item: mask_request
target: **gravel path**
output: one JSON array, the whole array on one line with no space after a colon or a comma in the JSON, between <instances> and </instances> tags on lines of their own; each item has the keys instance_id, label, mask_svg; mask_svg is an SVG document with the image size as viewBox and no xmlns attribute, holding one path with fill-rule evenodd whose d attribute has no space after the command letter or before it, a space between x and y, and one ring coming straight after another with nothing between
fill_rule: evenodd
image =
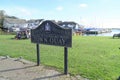
<instances>
[{"instance_id":1,"label":"gravel path","mask_svg":"<svg viewBox=\"0 0 120 80\"><path fill-rule=\"evenodd\" d=\"M28 60L20 59L12 58L0 56L0 80L88 80L86 79L85 79L79 76L73 77L69 75L65 75L51 68L40 65L41 66L36 66L36 64L32 62L26 61Z\"/></svg>"}]
</instances>

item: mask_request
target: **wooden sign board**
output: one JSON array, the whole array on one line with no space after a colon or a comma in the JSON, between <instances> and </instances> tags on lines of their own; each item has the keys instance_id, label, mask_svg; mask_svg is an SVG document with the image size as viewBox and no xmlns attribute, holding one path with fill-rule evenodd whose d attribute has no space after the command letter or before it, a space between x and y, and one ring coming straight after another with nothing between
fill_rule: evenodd
<instances>
[{"instance_id":1,"label":"wooden sign board","mask_svg":"<svg viewBox=\"0 0 120 80\"><path fill-rule=\"evenodd\" d=\"M68 47L72 47L72 30L70 29L65 29L61 27L55 23L49 20L47 20L45 21L35 29L32 29L31 32L31 41L32 43L43 44L51 45L60 46Z\"/></svg>"}]
</instances>

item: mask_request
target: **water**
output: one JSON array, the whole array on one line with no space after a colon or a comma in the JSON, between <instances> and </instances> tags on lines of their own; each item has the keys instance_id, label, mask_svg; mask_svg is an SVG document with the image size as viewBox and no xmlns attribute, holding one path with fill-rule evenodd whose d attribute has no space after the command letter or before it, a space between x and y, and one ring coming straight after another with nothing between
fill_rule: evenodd
<instances>
[{"instance_id":1,"label":"water","mask_svg":"<svg viewBox=\"0 0 120 80\"><path fill-rule=\"evenodd\" d=\"M112 29L112 32L99 34L95 35L88 35L91 36L113 36L113 34L117 34L120 33L120 30L118 29Z\"/></svg>"}]
</instances>

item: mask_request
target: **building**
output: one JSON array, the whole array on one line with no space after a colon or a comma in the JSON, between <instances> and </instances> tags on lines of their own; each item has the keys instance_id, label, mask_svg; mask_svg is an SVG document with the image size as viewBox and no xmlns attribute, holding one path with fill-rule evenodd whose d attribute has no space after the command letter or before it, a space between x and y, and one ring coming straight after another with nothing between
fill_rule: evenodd
<instances>
[{"instance_id":1,"label":"building","mask_svg":"<svg viewBox=\"0 0 120 80\"><path fill-rule=\"evenodd\" d=\"M28 20L27 23L28 24L27 28L32 29L37 28L35 27L39 27L37 26L45 19L30 19L32 20Z\"/></svg>"},{"instance_id":2,"label":"building","mask_svg":"<svg viewBox=\"0 0 120 80\"><path fill-rule=\"evenodd\" d=\"M74 22L70 21L72 22L66 22L68 21L62 22L63 21L58 21L58 23L61 27L65 28L69 28L73 30L73 31L77 31L82 29L84 26L77 24L79 23Z\"/></svg>"},{"instance_id":3,"label":"building","mask_svg":"<svg viewBox=\"0 0 120 80\"><path fill-rule=\"evenodd\" d=\"M3 27L8 29L8 32L11 31L9 32L14 31L19 31L21 29L19 28L23 28L27 27L27 25L26 20L22 19L15 19L9 18L5 18L3 22Z\"/></svg>"},{"instance_id":4,"label":"building","mask_svg":"<svg viewBox=\"0 0 120 80\"><path fill-rule=\"evenodd\" d=\"M82 25L77 24L79 23L74 22L70 21L72 22L66 22L68 21L62 22L63 21L58 21L58 25L59 25L63 28L67 28L65 29L69 28L73 30L72 31L73 35L80 35L84 32L83 31L84 26Z\"/></svg>"}]
</instances>

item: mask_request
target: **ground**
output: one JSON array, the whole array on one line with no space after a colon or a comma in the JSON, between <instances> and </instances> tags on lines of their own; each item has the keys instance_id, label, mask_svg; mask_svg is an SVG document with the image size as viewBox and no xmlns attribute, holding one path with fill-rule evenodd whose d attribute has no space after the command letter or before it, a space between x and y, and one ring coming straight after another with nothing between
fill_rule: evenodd
<instances>
[{"instance_id":1,"label":"ground","mask_svg":"<svg viewBox=\"0 0 120 80\"><path fill-rule=\"evenodd\" d=\"M74 77L69 75L68 73L68 75L64 75L64 74L59 72L52 68L41 65L40 66L36 66L36 63L32 62L19 58L11 58L8 56L5 57L1 56L0 57L0 80L87 80L89 79L85 79L78 75L79 76L74 76Z\"/></svg>"}]
</instances>

